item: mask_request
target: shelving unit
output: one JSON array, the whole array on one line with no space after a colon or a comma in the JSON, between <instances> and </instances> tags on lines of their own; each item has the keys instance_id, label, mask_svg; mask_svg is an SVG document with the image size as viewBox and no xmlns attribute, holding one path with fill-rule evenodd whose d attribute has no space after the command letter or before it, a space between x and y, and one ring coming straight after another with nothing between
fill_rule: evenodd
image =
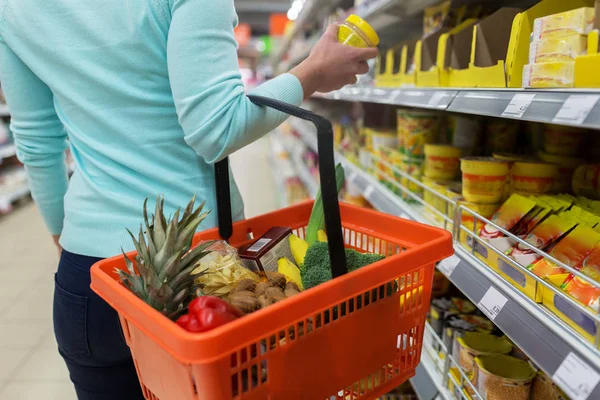
<instances>
[{"instance_id":1,"label":"shelving unit","mask_svg":"<svg viewBox=\"0 0 600 400\"><path fill-rule=\"evenodd\" d=\"M12 204L16 201L21 199L29 195L30 191L29 187L27 183L25 183L9 193L5 194L0 194L0 215L8 213L12 210Z\"/></svg>"},{"instance_id":2,"label":"shelving unit","mask_svg":"<svg viewBox=\"0 0 600 400\"><path fill-rule=\"evenodd\" d=\"M398 88L394 89L363 86L350 86L328 94L317 94L315 98L354 102L364 102L430 109L483 116L517 119L525 121L562 124L595 129L600 129L600 90L542 90L506 89Z\"/></svg>"},{"instance_id":3,"label":"shelving unit","mask_svg":"<svg viewBox=\"0 0 600 400\"><path fill-rule=\"evenodd\" d=\"M588 342L544 307L534 302L524 295L502 277L475 257L455 239L455 255L441 263L438 267L450 280L457 287L475 304L520 348L548 375L555 378L561 387L569 393L581 393L581 399L600 398L600 351L592 344ZM346 168L347 180L360 189L364 196L379 211L426 223L437 223L427 218L425 213L426 203L413 205L406 202L366 172L365 168L355 165L340 154L336 154L336 160ZM317 151L316 135L313 126L294 118L291 123L302 139L312 150ZM579 387L567 387L571 384L563 376L570 367L573 379L579 374L588 374L591 378ZM496 303L490 308L499 307L491 311L486 301L482 301L490 292ZM425 365L419 371L428 371Z\"/></svg>"}]
</instances>

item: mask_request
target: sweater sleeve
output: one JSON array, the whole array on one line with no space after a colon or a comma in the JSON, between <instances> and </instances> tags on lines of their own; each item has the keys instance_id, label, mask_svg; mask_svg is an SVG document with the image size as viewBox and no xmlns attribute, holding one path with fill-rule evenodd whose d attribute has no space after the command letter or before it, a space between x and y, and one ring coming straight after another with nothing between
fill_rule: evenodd
<instances>
[{"instance_id":1,"label":"sweater sleeve","mask_svg":"<svg viewBox=\"0 0 600 400\"><path fill-rule=\"evenodd\" d=\"M67 168L65 159L66 141L66 132L55 111L52 92L20 59L0 38L0 79L11 114L11 129L14 135L18 158L25 166L32 195L51 234L57 235L62 231L64 215L64 196L67 190L68 183Z\"/></svg>"},{"instance_id":2,"label":"sweater sleeve","mask_svg":"<svg viewBox=\"0 0 600 400\"><path fill-rule=\"evenodd\" d=\"M195 151L209 163L216 162L261 137L275 128L285 120L286 114L253 105L245 94L239 70L234 29L237 19L233 0L208 1L204 0L170 0L172 18L168 36L167 57L172 91L180 123L185 133L185 140ZM301 84L294 75L284 74L258 87L251 93L299 105L304 98Z\"/></svg>"}]
</instances>

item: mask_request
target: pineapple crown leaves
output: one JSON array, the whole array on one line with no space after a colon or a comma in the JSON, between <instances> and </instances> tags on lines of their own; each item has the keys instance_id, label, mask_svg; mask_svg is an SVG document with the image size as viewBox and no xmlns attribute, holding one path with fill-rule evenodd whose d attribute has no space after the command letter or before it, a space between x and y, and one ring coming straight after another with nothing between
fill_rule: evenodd
<instances>
[{"instance_id":1,"label":"pineapple crown leaves","mask_svg":"<svg viewBox=\"0 0 600 400\"><path fill-rule=\"evenodd\" d=\"M148 304L171 318L187 307L187 303L192 300L200 286L194 284L194 280L208 272L204 271L194 274L198 262L209 253L206 249L214 242L205 242L191 250L194 233L209 213L203 212L204 202L194 211L195 195L186 207L182 215L179 209L168 220L164 215L164 196L158 196L155 211L150 220L148 216L147 205L148 199L144 201L143 215L144 221L141 225L137 238L131 231L127 230L131 238L137 253L133 261L123 252L127 271L117 270L123 284Z\"/></svg>"}]
</instances>

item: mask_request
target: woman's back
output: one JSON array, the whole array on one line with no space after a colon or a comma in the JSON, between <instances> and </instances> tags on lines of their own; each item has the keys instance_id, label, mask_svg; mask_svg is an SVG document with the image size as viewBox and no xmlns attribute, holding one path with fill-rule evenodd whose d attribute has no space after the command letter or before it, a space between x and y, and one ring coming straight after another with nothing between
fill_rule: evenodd
<instances>
[{"instance_id":1,"label":"woman's back","mask_svg":"<svg viewBox=\"0 0 600 400\"><path fill-rule=\"evenodd\" d=\"M1 77L13 115L13 125L19 153L31 173L39 168L40 183L32 178L33 192L49 226L59 225L60 211L52 210L64 185L64 173L51 173L48 167L61 162L66 138L61 126L66 129L76 166L64 203L64 224L61 242L66 249L77 253L101 257L117 254L128 241L125 229L138 230L142 200L164 192L169 212L184 204L195 194L215 210L213 162L254 140L281 122L283 115L253 107L246 98L238 72L233 28L237 20L232 0L56 0L49 2L34 0L3 0L0 33L4 42L0 48ZM302 90L296 78L285 74L277 85L263 85L258 93L293 103L302 101ZM244 208L236 187L232 190L234 215L241 218ZM214 226L217 217L214 211L203 227ZM20 78L14 82L10 71L21 70ZM23 79L22 70L27 70L27 79Z\"/></svg>"}]
</instances>

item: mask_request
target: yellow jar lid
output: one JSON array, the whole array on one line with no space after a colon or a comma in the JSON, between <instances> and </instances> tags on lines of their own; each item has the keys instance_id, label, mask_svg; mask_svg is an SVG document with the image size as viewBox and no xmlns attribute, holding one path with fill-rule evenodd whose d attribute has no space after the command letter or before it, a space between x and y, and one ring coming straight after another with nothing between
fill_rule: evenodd
<instances>
[{"instance_id":1,"label":"yellow jar lid","mask_svg":"<svg viewBox=\"0 0 600 400\"><path fill-rule=\"evenodd\" d=\"M524 176L537 178L554 177L558 174L558 168L557 164L538 162L526 162L518 161L520 162L515 162L512 168L512 174L518 176Z\"/></svg>"},{"instance_id":2,"label":"yellow jar lid","mask_svg":"<svg viewBox=\"0 0 600 400\"><path fill-rule=\"evenodd\" d=\"M366 36L372 44L374 46L378 46L380 42L379 37L375 30L363 19L355 14L351 14L351 15L347 17L346 21L354 25L360 29Z\"/></svg>"}]
</instances>

